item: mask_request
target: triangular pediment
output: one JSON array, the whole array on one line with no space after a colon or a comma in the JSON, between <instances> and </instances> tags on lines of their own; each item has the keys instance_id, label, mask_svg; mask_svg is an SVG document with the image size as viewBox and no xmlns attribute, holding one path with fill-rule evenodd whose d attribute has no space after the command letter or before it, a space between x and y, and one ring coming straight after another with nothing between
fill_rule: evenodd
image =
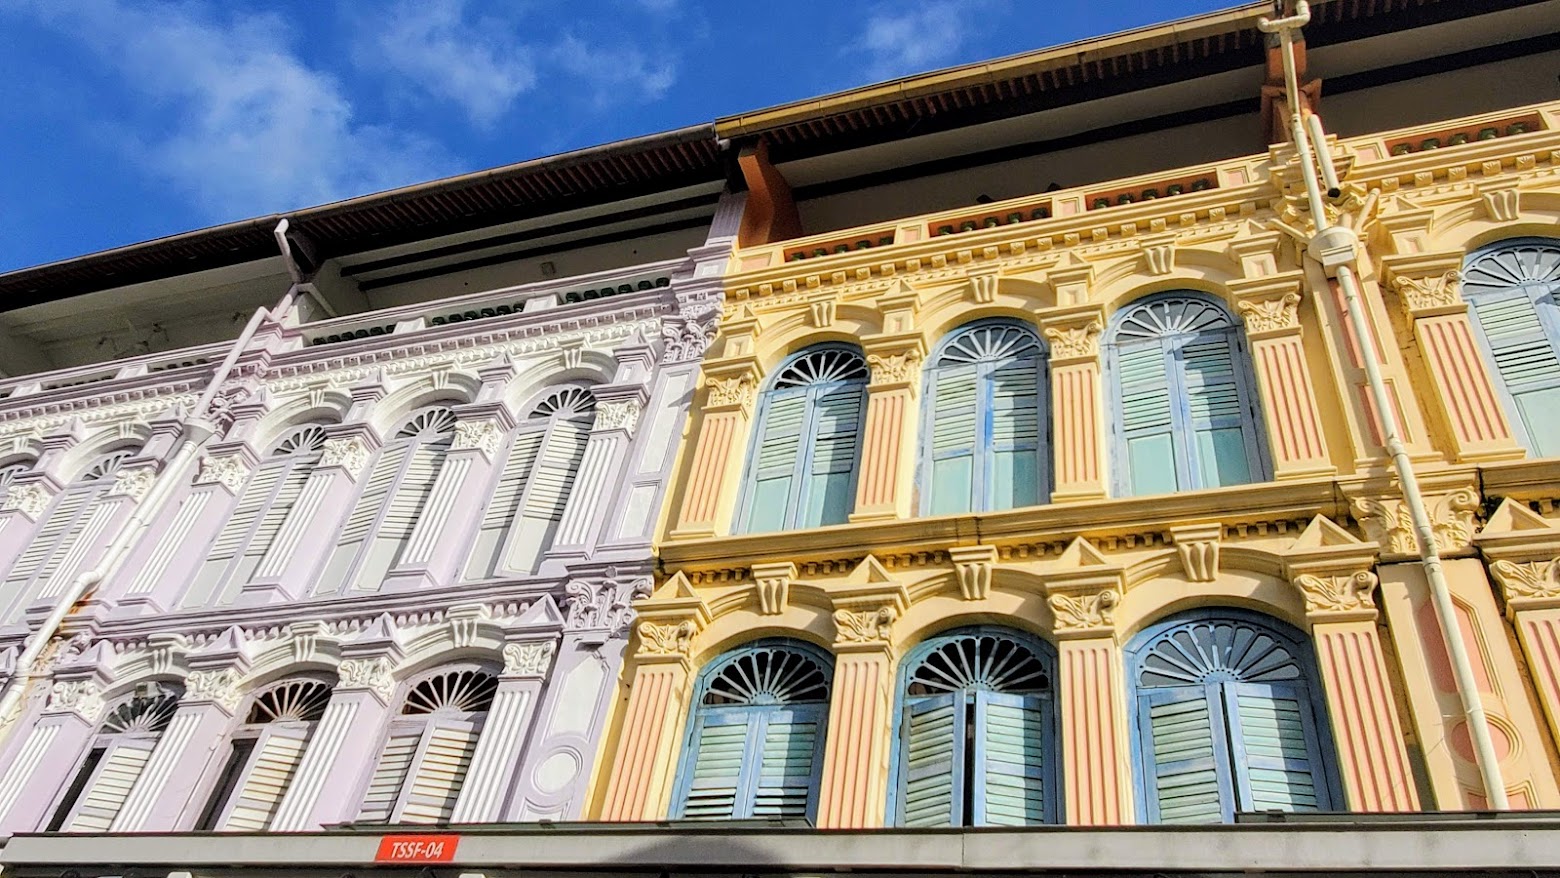
<instances>
[{"instance_id":1,"label":"triangular pediment","mask_svg":"<svg viewBox=\"0 0 1560 878\"><path fill-rule=\"evenodd\" d=\"M1552 531L1556 530L1555 524L1536 513L1524 504L1509 498L1505 498L1490 517L1481 531L1481 535Z\"/></svg>"},{"instance_id":2,"label":"triangular pediment","mask_svg":"<svg viewBox=\"0 0 1560 878\"><path fill-rule=\"evenodd\" d=\"M1077 537L1069 544L1060 557L1057 563L1058 567L1064 569L1072 569L1094 567L1111 566L1111 562L1088 541L1081 537Z\"/></svg>"},{"instance_id":3,"label":"triangular pediment","mask_svg":"<svg viewBox=\"0 0 1560 878\"><path fill-rule=\"evenodd\" d=\"M1362 545L1362 541L1323 515L1315 515L1290 548L1295 549L1308 549L1353 546Z\"/></svg>"}]
</instances>

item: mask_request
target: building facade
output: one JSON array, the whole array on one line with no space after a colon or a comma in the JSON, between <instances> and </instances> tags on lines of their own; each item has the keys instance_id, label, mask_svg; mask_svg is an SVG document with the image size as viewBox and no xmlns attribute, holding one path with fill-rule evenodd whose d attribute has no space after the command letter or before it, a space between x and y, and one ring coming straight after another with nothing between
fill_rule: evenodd
<instances>
[{"instance_id":1,"label":"building facade","mask_svg":"<svg viewBox=\"0 0 1560 878\"><path fill-rule=\"evenodd\" d=\"M1267 3L903 81L286 217L270 242L231 238L239 257L189 273L142 265L198 256L230 231L0 277L0 292L37 298L4 327L37 369L0 383L0 650L8 676L0 753L0 860L18 871L324 873L398 860L369 843L431 831L450 861L487 871L812 873L855 868L922 874L1043 868L1168 873L1560 868L1552 811L1560 803L1560 290L1560 0L1315 5L1286 90L1280 42L1257 29ZM236 343L214 313L191 317L186 344L97 364L87 337L58 327L66 302L84 303L91 334L117 316L110 297L173 302L201 291L262 306ZM1292 96L1314 120L1328 194L1313 197L1289 120ZM1428 823L1432 812L1505 812L1507 823ZM1181 835L1143 826L1204 824Z\"/></svg>"}]
</instances>

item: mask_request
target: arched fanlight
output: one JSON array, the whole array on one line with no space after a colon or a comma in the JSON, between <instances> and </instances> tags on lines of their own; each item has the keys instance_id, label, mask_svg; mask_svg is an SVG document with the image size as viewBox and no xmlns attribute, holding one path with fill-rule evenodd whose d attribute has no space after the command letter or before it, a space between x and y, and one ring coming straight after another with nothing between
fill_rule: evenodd
<instances>
[{"instance_id":1,"label":"arched fanlight","mask_svg":"<svg viewBox=\"0 0 1560 878\"><path fill-rule=\"evenodd\" d=\"M533 417L540 418L554 417L569 418L578 418L594 413L596 402L594 395L586 389L571 386L554 391L540 401L533 410Z\"/></svg>"},{"instance_id":2,"label":"arched fanlight","mask_svg":"<svg viewBox=\"0 0 1560 878\"><path fill-rule=\"evenodd\" d=\"M322 717L330 698L331 688L323 682L312 680L290 680L272 687L256 697L245 721L250 724L262 724L276 722L315 722Z\"/></svg>"},{"instance_id":3,"label":"arched fanlight","mask_svg":"<svg viewBox=\"0 0 1560 878\"><path fill-rule=\"evenodd\" d=\"M292 430L278 442L273 451L273 456L317 454L323 451L326 437L323 427L318 424L306 424Z\"/></svg>"},{"instance_id":4,"label":"arched fanlight","mask_svg":"<svg viewBox=\"0 0 1560 878\"><path fill-rule=\"evenodd\" d=\"M731 658L710 677L703 700L705 705L776 705L802 703L827 702L829 692L829 674L809 655L781 646L754 648Z\"/></svg>"},{"instance_id":5,"label":"arched fanlight","mask_svg":"<svg viewBox=\"0 0 1560 878\"><path fill-rule=\"evenodd\" d=\"M1298 680L1304 676L1303 668L1287 646L1261 628L1234 620L1211 620L1190 623L1170 630L1143 648L1137 684L1141 688L1172 687L1213 682L1271 683Z\"/></svg>"},{"instance_id":6,"label":"arched fanlight","mask_svg":"<svg viewBox=\"0 0 1560 878\"><path fill-rule=\"evenodd\" d=\"M402 710L402 715L419 715L443 712L476 713L488 710L496 693L497 679L491 673L473 670L452 670L425 679L414 686L408 694Z\"/></svg>"},{"instance_id":7,"label":"arched fanlight","mask_svg":"<svg viewBox=\"0 0 1560 878\"><path fill-rule=\"evenodd\" d=\"M78 480L82 482L91 482L110 478L116 474L126 460L134 456L136 450L130 449L124 449L106 454L94 462Z\"/></svg>"},{"instance_id":8,"label":"arched fanlight","mask_svg":"<svg viewBox=\"0 0 1560 878\"><path fill-rule=\"evenodd\" d=\"M408 420L396 434L396 438L432 440L441 439L452 435L455 429L456 417L450 409L445 407L436 407L421 411Z\"/></svg>"},{"instance_id":9,"label":"arched fanlight","mask_svg":"<svg viewBox=\"0 0 1560 878\"><path fill-rule=\"evenodd\" d=\"M102 732L107 734L122 733L159 733L166 729L178 705L179 694L165 693L135 697L115 707L105 718L102 725Z\"/></svg>"},{"instance_id":10,"label":"arched fanlight","mask_svg":"<svg viewBox=\"0 0 1560 878\"><path fill-rule=\"evenodd\" d=\"M773 383L773 388L802 387L814 385L851 381L865 381L869 376L867 365L861 355L852 350L830 347L812 351L785 364L778 372Z\"/></svg>"}]
</instances>

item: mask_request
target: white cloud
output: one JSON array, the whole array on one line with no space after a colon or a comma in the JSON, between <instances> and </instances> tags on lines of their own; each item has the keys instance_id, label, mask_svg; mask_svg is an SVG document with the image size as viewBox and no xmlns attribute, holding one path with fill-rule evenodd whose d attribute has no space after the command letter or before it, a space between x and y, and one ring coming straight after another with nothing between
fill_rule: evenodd
<instances>
[{"instance_id":1,"label":"white cloud","mask_svg":"<svg viewBox=\"0 0 1560 878\"><path fill-rule=\"evenodd\" d=\"M367 31L373 35L370 43L357 49L354 60L363 68L389 70L412 81L433 97L457 103L476 126L489 127L510 108L518 96L536 86L537 74L528 48L521 44L510 24L495 19L467 18L464 0L403 0L384 12L376 10Z\"/></svg>"},{"instance_id":2,"label":"white cloud","mask_svg":"<svg viewBox=\"0 0 1560 878\"><path fill-rule=\"evenodd\" d=\"M80 40L115 69L131 93L172 118L169 125L123 135L125 149L155 174L193 197L199 208L216 220L316 204L438 176L447 164L435 143L385 126L359 124L338 81L309 66L290 50L290 28L277 16L236 14L222 19L193 5L160 3L130 5L120 0L50 0L28 4L2 1L4 7L30 11L39 21ZM110 119L111 127L129 127L130 118Z\"/></svg>"},{"instance_id":3,"label":"white cloud","mask_svg":"<svg viewBox=\"0 0 1560 878\"><path fill-rule=\"evenodd\" d=\"M984 3L980 0L926 0L907 9L883 9L869 16L864 29L846 51L864 54L866 75L874 80L883 80L929 70L945 64L955 56L972 34L970 23Z\"/></svg>"},{"instance_id":4,"label":"white cloud","mask_svg":"<svg viewBox=\"0 0 1560 878\"><path fill-rule=\"evenodd\" d=\"M675 61L671 57L653 58L637 48L619 43L605 43L600 40L586 41L572 35L564 35L549 56L563 71L589 87L595 107L600 109L622 102L627 94L633 94L645 101L661 99L675 82L677 73ZM603 63L603 59L610 59L610 63Z\"/></svg>"}]
</instances>

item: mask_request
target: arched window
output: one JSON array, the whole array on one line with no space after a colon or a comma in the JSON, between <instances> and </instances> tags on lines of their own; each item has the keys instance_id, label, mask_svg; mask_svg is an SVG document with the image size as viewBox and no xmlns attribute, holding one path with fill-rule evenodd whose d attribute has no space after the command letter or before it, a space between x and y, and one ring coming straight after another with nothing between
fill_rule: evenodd
<instances>
[{"instance_id":1,"label":"arched window","mask_svg":"<svg viewBox=\"0 0 1560 878\"><path fill-rule=\"evenodd\" d=\"M773 640L756 643L720 657L700 675L673 806L673 818L714 820L773 817L813 818L816 809L833 664L826 653L797 641Z\"/></svg>"},{"instance_id":2,"label":"arched window","mask_svg":"<svg viewBox=\"0 0 1560 878\"><path fill-rule=\"evenodd\" d=\"M96 547L115 517L116 506L106 502L122 464L137 453L134 448L122 448L98 457L60 493L25 549L20 554L7 575L3 587L5 599L10 603L6 621L17 621L35 598L57 594L82 570L88 554Z\"/></svg>"},{"instance_id":3,"label":"arched window","mask_svg":"<svg viewBox=\"0 0 1560 878\"><path fill-rule=\"evenodd\" d=\"M1112 322L1105 349L1112 405L1115 483L1122 496L1149 495L1254 482L1268 479L1265 445L1259 426L1262 420L1243 334L1233 314L1211 299L1196 293L1178 292L1149 297L1121 311Z\"/></svg>"},{"instance_id":4,"label":"arched window","mask_svg":"<svg viewBox=\"0 0 1560 878\"><path fill-rule=\"evenodd\" d=\"M1048 495L1048 460L1040 416L1045 407L1045 350L1033 329L1015 321L985 320L963 328L946 338L935 351L926 374L922 510L929 515L1000 510L1036 505Z\"/></svg>"},{"instance_id":5,"label":"arched window","mask_svg":"<svg viewBox=\"0 0 1560 878\"><path fill-rule=\"evenodd\" d=\"M893 806L896 825L911 827L1025 825L1059 822L1058 747L1053 689L1055 655L1047 643L1021 633L997 628L979 627L950 632L924 642L906 656L900 673Z\"/></svg>"},{"instance_id":6,"label":"arched window","mask_svg":"<svg viewBox=\"0 0 1560 878\"><path fill-rule=\"evenodd\" d=\"M248 479L230 516L206 552L206 561L199 569L183 601L184 607L200 607L210 603L229 604L235 600L243 586L253 578L257 568L294 507L314 466L320 460L326 438L323 427L317 424L308 424L290 431L276 445Z\"/></svg>"},{"instance_id":7,"label":"arched window","mask_svg":"<svg viewBox=\"0 0 1560 878\"><path fill-rule=\"evenodd\" d=\"M790 359L780 368L761 397L753 450L749 457L745 496L738 529L747 532L767 532L844 523L853 508L859 452L859 437L869 373L864 358L855 349L833 344L816 346Z\"/></svg>"},{"instance_id":8,"label":"arched window","mask_svg":"<svg viewBox=\"0 0 1560 878\"><path fill-rule=\"evenodd\" d=\"M1231 822L1236 811L1324 811L1342 805L1330 758L1330 741L1322 695L1309 645L1302 634L1270 618L1237 610L1223 609L1185 613L1142 632L1127 653L1137 742L1136 761L1141 793L1150 823L1186 823Z\"/></svg>"},{"instance_id":9,"label":"arched window","mask_svg":"<svg viewBox=\"0 0 1560 878\"><path fill-rule=\"evenodd\" d=\"M1493 363L1497 384L1508 400L1517 439L1536 457L1560 456L1560 301L1560 240L1531 238L1505 241L1470 256L1462 272L1462 292L1473 309L1479 337L1489 361Z\"/></svg>"},{"instance_id":10,"label":"arched window","mask_svg":"<svg viewBox=\"0 0 1560 878\"><path fill-rule=\"evenodd\" d=\"M316 593L378 590L388 572L396 566L421 515L453 441L456 419L451 409L440 406L423 409L409 418L383 447L369 473L362 479L356 503L349 515L323 573Z\"/></svg>"},{"instance_id":11,"label":"arched window","mask_svg":"<svg viewBox=\"0 0 1560 878\"><path fill-rule=\"evenodd\" d=\"M177 690L146 683L137 694L122 701L108 711L75 775L56 805L45 831L88 832L105 832L109 830L146 766L159 739L173 717L180 695Z\"/></svg>"},{"instance_id":12,"label":"arched window","mask_svg":"<svg viewBox=\"0 0 1560 878\"><path fill-rule=\"evenodd\" d=\"M228 757L195 826L195 830L266 831L292 781L309 740L330 699L331 687L319 680L295 679L274 685L254 697L243 724L233 733Z\"/></svg>"},{"instance_id":13,"label":"arched window","mask_svg":"<svg viewBox=\"0 0 1560 878\"><path fill-rule=\"evenodd\" d=\"M463 787L479 737L497 690L498 678L486 670L451 670L429 676L409 688L398 717L393 719L376 768L365 793L357 822L370 823L448 823Z\"/></svg>"},{"instance_id":14,"label":"arched window","mask_svg":"<svg viewBox=\"0 0 1560 878\"><path fill-rule=\"evenodd\" d=\"M483 579L501 575L531 573L551 543L566 506L594 419L595 398L587 389L570 386L546 394L510 438L505 461L480 526L466 569L466 579Z\"/></svg>"}]
</instances>

